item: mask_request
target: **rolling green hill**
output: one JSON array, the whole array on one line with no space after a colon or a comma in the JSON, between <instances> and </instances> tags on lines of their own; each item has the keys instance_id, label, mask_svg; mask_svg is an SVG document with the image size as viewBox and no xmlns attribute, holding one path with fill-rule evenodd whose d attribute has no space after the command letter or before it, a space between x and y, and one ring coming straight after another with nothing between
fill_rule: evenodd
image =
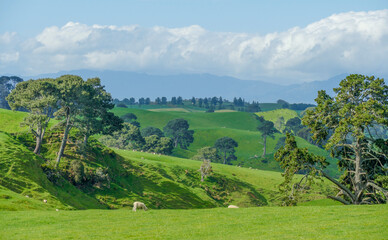
<instances>
[{"instance_id":1,"label":"rolling green hill","mask_svg":"<svg viewBox=\"0 0 388 240\"><path fill-rule=\"evenodd\" d=\"M280 173L236 167L219 164L213 164L213 175L201 183L199 169L201 162L197 161L139 152L116 150L116 153L96 143L88 150L87 156L78 155L70 143L60 167L62 171L61 175L51 176L49 181L41 166L44 162L49 163L51 158L45 159L35 155L19 141L3 131L0 135L0 164L1 168L0 175L0 209L7 210L36 209L60 209L121 208L130 207L134 201L142 201L152 208L208 208L224 206L230 204L236 204L243 207L273 205L279 204L277 186L282 180ZM110 180L100 185L86 183L77 187L71 184L67 174L71 163L74 159L81 159L86 172L94 173L98 168L105 168ZM311 200L325 198L320 192L329 190L328 185L324 184L311 191L304 200ZM50 157L50 150L48 150L44 156ZM43 199L49 200L47 204L42 202ZM51 146L59 144L51 142Z\"/></svg>"},{"instance_id":2,"label":"rolling green hill","mask_svg":"<svg viewBox=\"0 0 388 240\"><path fill-rule=\"evenodd\" d=\"M116 115L121 116L127 113L134 113L137 117L142 127L149 126L153 126L162 129L170 120L178 118L184 118L189 122L190 128L194 130L194 141L187 150L178 148L174 150L173 155L179 157L186 158L190 158L195 155L198 149L207 146L213 146L217 139L226 136L233 138L240 144L236 149L237 161L231 162L235 165L241 165L245 167L259 168L259 169L280 171L279 165L273 158L275 147L279 139L285 135L279 134L275 134L274 138L267 137L267 154L265 158L261 158L263 147L261 133L256 130L258 123L253 113L241 112L216 112L212 113L198 112L189 112L167 111L158 112L139 109L123 108L114 108L113 111ZM330 155L327 151L311 144L301 138L297 137L298 144L302 147L306 147L315 154L326 157L331 163L326 171L334 176L338 175L337 165L335 164L336 160L330 157ZM259 115L263 116L268 120L273 119L277 120L277 116L284 116L285 120L298 116L295 111L287 109L280 109L272 111L257 113Z\"/></svg>"}]
</instances>

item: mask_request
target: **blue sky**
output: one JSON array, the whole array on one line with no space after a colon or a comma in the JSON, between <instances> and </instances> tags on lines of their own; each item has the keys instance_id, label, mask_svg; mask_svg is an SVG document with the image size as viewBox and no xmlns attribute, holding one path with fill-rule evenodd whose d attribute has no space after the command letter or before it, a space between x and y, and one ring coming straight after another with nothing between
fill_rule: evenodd
<instances>
[{"instance_id":1,"label":"blue sky","mask_svg":"<svg viewBox=\"0 0 388 240\"><path fill-rule=\"evenodd\" d=\"M388 0L296 1L284 1L179 0L163 1L149 0L125 1L77 0L59 1L37 0L33 1L3 0L0 3L0 72L20 74L34 74L73 69L78 67L87 68L138 71L159 74L192 73L209 73L219 75L228 75L246 79L276 81L288 83L321 79L346 72L358 71L364 73L388 74L381 63L386 60L387 30Z\"/></svg>"},{"instance_id":2,"label":"blue sky","mask_svg":"<svg viewBox=\"0 0 388 240\"><path fill-rule=\"evenodd\" d=\"M265 1L255 0L145 0L114 0L108 1L94 0L3 0L0 3L0 32L17 32L24 35L31 36L38 33L46 27L54 25L63 26L69 21L87 24L114 25L120 26L137 24L146 27L160 26L169 27L183 27L191 25L199 25L210 31L235 32L247 32L264 34L279 31L283 31L296 26L303 26L329 16L335 13L354 11L366 11L384 9L388 8L388 0L328 0L324 1L306 0L269 0Z\"/></svg>"}]
</instances>

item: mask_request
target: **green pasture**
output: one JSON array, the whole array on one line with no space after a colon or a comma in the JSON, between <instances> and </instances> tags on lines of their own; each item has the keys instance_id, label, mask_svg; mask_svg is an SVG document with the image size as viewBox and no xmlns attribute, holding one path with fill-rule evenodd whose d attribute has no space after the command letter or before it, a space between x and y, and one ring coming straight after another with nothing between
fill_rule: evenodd
<instances>
[{"instance_id":1,"label":"green pasture","mask_svg":"<svg viewBox=\"0 0 388 240\"><path fill-rule=\"evenodd\" d=\"M388 235L386 224L388 220L388 209L387 205L364 206L282 207L265 207L230 209L225 208L190 210L154 210L133 212L129 209L113 210L57 211L33 211L1 212L0 219L1 239L153 239L274 239L386 239Z\"/></svg>"}]
</instances>

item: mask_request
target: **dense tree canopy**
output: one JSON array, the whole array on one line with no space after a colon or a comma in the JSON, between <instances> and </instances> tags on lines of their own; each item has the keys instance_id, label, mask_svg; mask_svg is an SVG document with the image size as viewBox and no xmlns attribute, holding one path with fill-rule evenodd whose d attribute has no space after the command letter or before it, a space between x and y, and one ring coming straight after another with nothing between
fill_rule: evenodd
<instances>
[{"instance_id":1,"label":"dense tree canopy","mask_svg":"<svg viewBox=\"0 0 388 240\"><path fill-rule=\"evenodd\" d=\"M57 100L59 92L53 79L40 79L38 80L31 80L19 83L13 91L7 97L9 104L13 110L22 109L28 110L29 113L22 123L22 125L28 126L30 130L36 139L36 144L34 152L39 155L44 135L49 122L53 114L57 107Z\"/></svg>"},{"instance_id":2,"label":"dense tree canopy","mask_svg":"<svg viewBox=\"0 0 388 240\"><path fill-rule=\"evenodd\" d=\"M163 129L164 130L165 136L170 137L173 141L175 149L178 145L183 149L187 149L187 148L194 140L193 136L194 132L193 130L188 130L189 126L188 122L184 119L176 119L169 121L167 124Z\"/></svg>"},{"instance_id":3,"label":"dense tree canopy","mask_svg":"<svg viewBox=\"0 0 388 240\"><path fill-rule=\"evenodd\" d=\"M280 149L277 155L278 161L285 161L285 166L295 164L297 168L307 170L314 173L315 169L322 175L334 183L340 189L337 196L330 197L345 204L366 204L387 202L388 191L378 184L377 179L388 174L386 167L388 163L387 137L376 134L374 129L388 126L388 88L383 79L355 74L351 74L342 80L339 87L334 89L336 96L331 98L325 91L319 91L316 108L307 112L301 121L311 129L312 138L317 141L326 141L325 148L331 151L333 155L340 159L339 164L340 168L344 173L339 182L326 174L323 170L326 165L320 158L310 156L311 162L305 163L302 158L292 154L293 150L298 152L296 144L289 143L286 147Z\"/></svg>"},{"instance_id":4,"label":"dense tree canopy","mask_svg":"<svg viewBox=\"0 0 388 240\"><path fill-rule=\"evenodd\" d=\"M214 146L217 150L223 161L222 163L225 164L230 164L231 159L232 160L236 160L237 159L235 155L234 156L235 150L235 148L238 147L238 143L233 139L229 137L222 137L216 141Z\"/></svg>"},{"instance_id":5,"label":"dense tree canopy","mask_svg":"<svg viewBox=\"0 0 388 240\"><path fill-rule=\"evenodd\" d=\"M164 133L158 128L150 126L148 127L146 127L141 130L141 133L143 137L147 137L149 136L156 135L160 137L164 137Z\"/></svg>"}]
</instances>

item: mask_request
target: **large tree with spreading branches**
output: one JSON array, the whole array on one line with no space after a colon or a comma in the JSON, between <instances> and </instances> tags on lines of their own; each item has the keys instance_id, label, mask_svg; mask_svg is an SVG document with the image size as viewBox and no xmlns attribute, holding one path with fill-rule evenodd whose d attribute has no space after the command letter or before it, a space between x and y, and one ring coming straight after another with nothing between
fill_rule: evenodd
<instances>
[{"instance_id":1,"label":"large tree with spreading branches","mask_svg":"<svg viewBox=\"0 0 388 240\"><path fill-rule=\"evenodd\" d=\"M316 108L309 110L303 118L302 123L311 129L312 138L320 143L326 141L324 147L340 160L338 164L344 174L337 180L326 174L323 170L326 165L322 159L306 152L302 153L293 142L292 139L287 139L286 146L277 151L276 158L286 170L285 175L291 175L303 170L311 176L324 176L335 184L339 190L337 195L330 197L345 204L366 204L387 202L388 190L376 181L381 176L386 177L388 173L387 167L388 161L388 145L387 136L381 135L379 129L388 127L388 88L383 79L355 74L351 74L342 80L339 87L334 89L335 97L331 97L324 91L319 91Z\"/></svg>"}]
</instances>

